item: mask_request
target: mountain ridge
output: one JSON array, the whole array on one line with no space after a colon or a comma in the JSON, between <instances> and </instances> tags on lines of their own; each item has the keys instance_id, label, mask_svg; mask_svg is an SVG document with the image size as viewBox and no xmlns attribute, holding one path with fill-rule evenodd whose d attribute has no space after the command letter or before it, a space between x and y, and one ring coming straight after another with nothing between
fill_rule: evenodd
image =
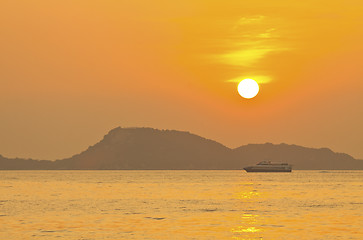
<instances>
[{"instance_id":1,"label":"mountain ridge","mask_svg":"<svg viewBox=\"0 0 363 240\"><path fill-rule=\"evenodd\" d=\"M168 130L162 130L151 128L124 128L118 127L109 131L100 141L81 152L70 157L54 161L13 158L6 158L0 155L0 170L43 170L65 170L69 169L100 170L108 169L112 170L121 169L129 170L178 169L241 169L245 166L265 160L287 162L293 165L295 169L301 169L312 170L316 169L327 170L338 170L363 169L363 161L355 159L350 155L343 153L337 153L327 148L310 148L286 143L276 144L269 143L259 144L249 144L234 148L230 148L216 141L202 137L186 131Z\"/></svg>"}]
</instances>

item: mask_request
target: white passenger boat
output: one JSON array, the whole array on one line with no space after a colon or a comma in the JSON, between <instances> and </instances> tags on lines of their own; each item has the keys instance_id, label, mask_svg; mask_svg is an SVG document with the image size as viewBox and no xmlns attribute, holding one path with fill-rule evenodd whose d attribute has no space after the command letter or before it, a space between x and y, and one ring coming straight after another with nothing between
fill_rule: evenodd
<instances>
[{"instance_id":1,"label":"white passenger boat","mask_svg":"<svg viewBox=\"0 0 363 240\"><path fill-rule=\"evenodd\" d=\"M252 166L248 166L243 169L247 171L248 172L291 172L292 170L292 166L287 163L273 163L269 161L264 161Z\"/></svg>"}]
</instances>

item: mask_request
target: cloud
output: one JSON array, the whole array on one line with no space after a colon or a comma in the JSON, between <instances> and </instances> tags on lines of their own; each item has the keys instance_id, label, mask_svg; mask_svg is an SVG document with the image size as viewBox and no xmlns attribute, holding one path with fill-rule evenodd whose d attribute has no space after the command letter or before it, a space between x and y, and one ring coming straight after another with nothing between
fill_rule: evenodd
<instances>
[{"instance_id":1,"label":"cloud","mask_svg":"<svg viewBox=\"0 0 363 240\"><path fill-rule=\"evenodd\" d=\"M260 63L267 55L291 50L290 47L283 43L281 35L283 35L276 26L279 22L278 18L269 17L262 15L256 16L246 16L241 18L236 22L234 24L228 35L226 35L223 41L225 48L225 50L216 55L213 56L214 60L220 64L235 67L240 67L244 72L264 72L266 69L259 69ZM261 83L265 83L270 82L272 78L265 76L259 76L259 79L255 79L257 76L241 74L243 77L228 80L228 82L238 82L248 77L252 78Z\"/></svg>"},{"instance_id":2,"label":"cloud","mask_svg":"<svg viewBox=\"0 0 363 240\"><path fill-rule=\"evenodd\" d=\"M276 51L279 49L271 48L252 48L248 49L238 50L235 51L219 55L217 58L221 63L236 66L243 66L247 67L252 65L262 58L267 54L274 51Z\"/></svg>"},{"instance_id":3,"label":"cloud","mask_svg":"<svg viewBox=\"0 0 363 240\"><path fill-rule=\"evenodd\" d=\"M231 79L230 79L225 82L238 83L245 79L249 78L254 80L259 84L265 84L271 82L272 78L268 76L262 75L247 74L242 76L241 76Z\"/></svg>"},{"instance_id":4,"label":"cloud","mask_svg":"<svg viewBox=\"0 0 363 240\"><path fill-rule=\"evenodd\" d=\"M273 35L273 31L277 30L275 28L271 28L267 30L263 33L258 34L257 36L258 38L262 38L269 39L279 37L275 35Z\"/></svg>"},{"instance_id":5,"label":"cloud","mask_svg":"<svg viewBox=\"0 0 363 240\"><path fill-rule=\"evenodd\" d=\"M236 25L236 27L241 26L239 25L255 24L263 21L266 17L267 16L259 15L257 16L243 17L239 19Z\"/></svg>"}]
</instances>

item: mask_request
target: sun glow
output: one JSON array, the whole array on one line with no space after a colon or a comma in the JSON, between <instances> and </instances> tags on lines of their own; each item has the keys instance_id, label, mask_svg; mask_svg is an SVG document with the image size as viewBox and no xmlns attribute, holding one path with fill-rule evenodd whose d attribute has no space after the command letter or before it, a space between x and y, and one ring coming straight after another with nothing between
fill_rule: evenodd
<instances>
[{"instance_id":1,"label":"sun glow","mask_svg":"<svg viewBox=\"0 0 363 240\"><path fill-rule=\"evenodd\" d=\"M247 99L250 99L254 97L258 94L259 90L259 86L257 82L255 80L251 79L243 79L238 85L238 91L241 96Z\"/></svg>"}]
</instances>

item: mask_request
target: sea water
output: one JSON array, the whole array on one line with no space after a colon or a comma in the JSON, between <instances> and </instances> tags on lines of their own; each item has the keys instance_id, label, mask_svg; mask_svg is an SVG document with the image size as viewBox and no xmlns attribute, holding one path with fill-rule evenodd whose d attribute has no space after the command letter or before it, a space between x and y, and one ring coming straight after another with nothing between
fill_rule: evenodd
<instances>
[{"instance_id":1,"label":"sea water","mask_svg":"<svg viewBox=\"0 0 363 240\"><path fill-rule=\"evenodd\" d=\"M0 171L0 239L161 239L363 239L363 171L294 171L290 173L247 173L243 171Z\"/></svg>"}]
</instances>

